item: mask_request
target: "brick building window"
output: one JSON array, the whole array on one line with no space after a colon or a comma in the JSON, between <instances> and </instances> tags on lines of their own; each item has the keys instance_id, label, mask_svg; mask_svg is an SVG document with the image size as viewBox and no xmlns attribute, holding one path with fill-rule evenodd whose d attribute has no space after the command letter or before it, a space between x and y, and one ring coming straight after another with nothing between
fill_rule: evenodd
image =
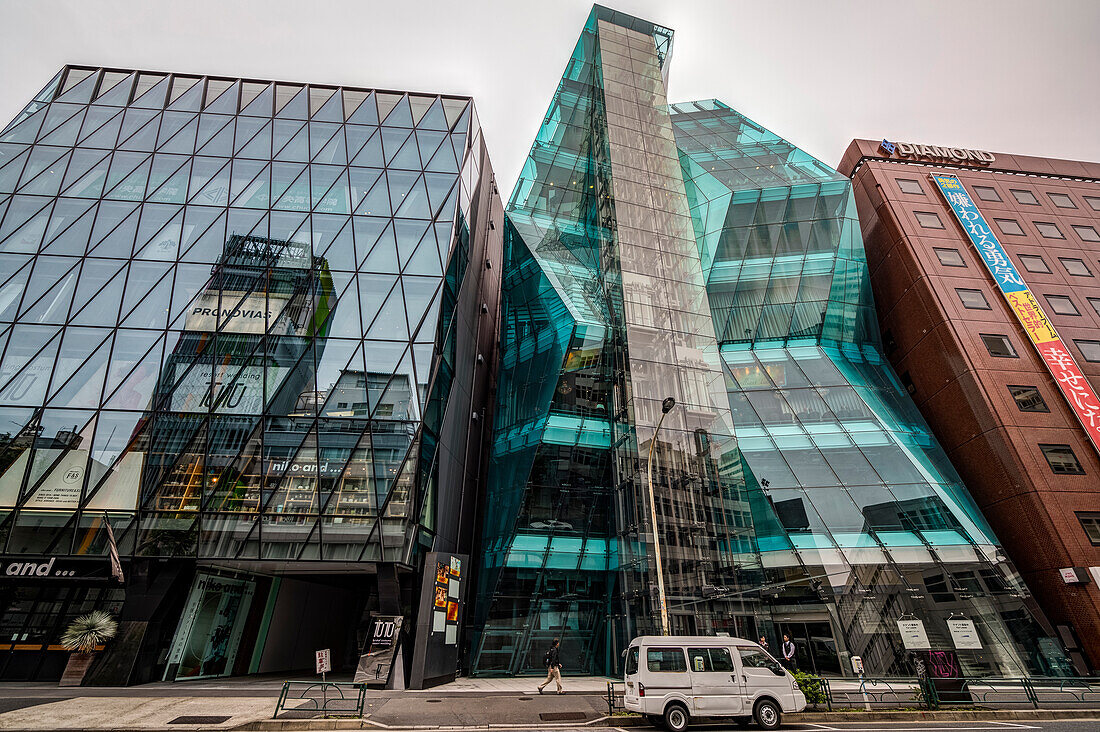
<instances>
[{"instance_id":1,"label":"brick building window","mask_svg":"<svg viewBox=\"0 0 1100 732\"><path fill-rule=\"evenodd\" d=\"M1053 312L1062 315L1070 315L1079 316L1080 313L1070 297L1057 295L1046 295L1045 297Z\"/></svg>"},{"instance_id":2,"label":"brick building window","mask_svg":"<svg viewBox=\"0 0 1100 732\"><path fill-rule=\"evenodd\" d=\"M1040 444L1039 446L1052 470L1055 474L1072 475L1084 475L1085 472L1073 451L1071 446L1063 444Z\"/></svg>"},{"instance_id":3,"label":"brick building window","mask_svg":"<svg viewBox=\"0 0 1100 732\"><path fill-rule=\"evenodd\" d=\"M1100 236L1094 227L1085 225L1072 225L1073 229L1082 240L1088 242L1100 242Z\"/></svg>"},{"instance_id":4,"label":"brick building window","mask_svg":"<svg viewBox=\"0 0 1100 732\"><path fill-rule=\"evenodd\" d=\"M1007 336L1002 334L979 334L991 356L1009 358L1019 358L1013 347L1011 342Z\"/></svg>"},{"instance_id":5,"label":"brick building window","mask_svg":"<svg viewBox=\"0 0 1100 732\"><path fill-rule=\"evenodd\" d=\"M995 188L986 186L973 186L974 190L980 200L991 202L1001 202L1002 200L997 192Z\"/></svg>"},{"instance_id":6,"label":"brick building window","mask_svg":"<svg viewBox=\"0 0 1100 732\"><path fill-rule=\"evenodd\" d=\"M1051 201L1056 207L1063 208L1075 209L1076 207L1069 195L1062 193L1049 193L1047 194Z\"/></svg>"},{"instance_id":7,"label":"brick building window","mask_svg":"<svg viewBox=\"0 0 1100 732\"><path fill-rule=\"evenodd\" d=\"M1100 197L1084 196L1083 197L1086 202L1092 209L1096 211L1100 211Z\"/></svg>"},{"instance_id":8,"label":"brick building window","mask_svg":"<svg viewBox=\"0 0 1100 732\"><path fill-rule=\"evenodd\" d=\"M1008 385L1008 389L1012 395L1018 407L1021 412L1037 412L1048 413L1050 411L1037 387L1022 385Z\"/></svg>"},{"instance_id":9,"label":"brick building window","mask_svg":"<svg viewBox=\"0 0 1100 732\"><path fill-rule=\"evenodd\" d=\"M1086 298L1090 304L1094 309L1099 316L1100 314L1100 298L1091 298Z\"/></svg>"},{"instance_id":10,"label":"brick building window","mask_svg":"<svg viewBox=\"0 0 1100 732\"><path fill-rule=\"evenodd\" d=\"M1092 544L1100 546L1100 512L1076 512L1076 515L1087 537Z\"/></svg>"},{"instance_id":11,"label":"brick building window","mask_svg":"<svg viewBox=\"0 0 1100 732\"><path fill-rule=\"evenodd\" d=\"M1075 276L1092 277L1091 272L1083 260L1074 258L1058 258L1069 275Z\"/></svg>"},{"instance_id":12,"label":"brick building window","mask_svg":"<svg viewBox=\"0 0 1100 732\"><path fill-rule=\"evenodd\" d=\"M936 213L932 212L922 212L918 211L913 214L922 228L943 229L944 227L940 219Z\"/></svg>"},{"instance_id":13,"label":"brick building window","mask_svg":"<svg viewBox=\"0 0 1100 732\"><path fill-rule=\"evenodd\" d=\"M1037 229L1044 238L1059 239L1063 239L1065 238L1061 231L1054 223L1048 222L1034 222Z\"/></svg>"},{"instance_id":14,"label":"brick building window","mask_svg":"<svg viewBox=\"0 0 1100 732\"><path fill-rule=\"evenodd\" d=\"M961 288L956 288L956 292L965 309L987 310L991 309L982 291L980 290Z\"/></svg>"},{"instance_id":15,"label":"brick building window","mask_svg":"<svg viewBox=\"0 0 1100 732\"><path fill-rule=\"evenodd\" d=\"M968 267L957 249L945 248L933 248L939 260L941 265L949 267Z\"/></svg>"},{"instance_id":16,"label":"brick building window","mask_svg":"<svg viewBox=\"0 0 1100 732\"><path fill-rule=\"evenodd\" d=\"M1034 194L1031 191L1019 189L1010 189L1017 202L1024 205L1040 205Z\"/></svg>"},{"instance_id":17,"label":"brick building window","mask_svg":"<svg viewBox=\"0 0 1100 732\"><path fill-rule=\"evenodd\" d=\"M1074 342L1078 347L1084 359L1089 362L1100 362L1100 341L1092 340L1082 340L1074 339Z\"/></svg>"},{"instance_id":18,"label":"brick building window","mask_svg":"<svg viewBox=\"0 0 1100 732\"><path fill-rule=\"evenodd\" d=\"M1028 272L1037 273L1051 273L1051 271L1043 258L1038 255L1024 255L1022 254L1018 256L1023 266Z\"/></svg>"},{"instance_id":19,"label":"brick building window","mask_svg":"<svg viewBox=\"0 0 1100 732\"><path fill-rule=\"evenodd\" d=\"M900 178L896 180L902 193L911 194L923 195L924 193L923 189L918 181L913 179L906 179Z\"/></svg>"},{"instance_id":20,"label":"brick building window","mask_svg":"<svg viewBox=\"0 0 1100 732\"><path fill-rule=\"evenodd\" d=\"M1013 219L994 219L1001 232L1007 235L1023 236L1024 232L1017 221Z\"/></svg>"}]
</instances>

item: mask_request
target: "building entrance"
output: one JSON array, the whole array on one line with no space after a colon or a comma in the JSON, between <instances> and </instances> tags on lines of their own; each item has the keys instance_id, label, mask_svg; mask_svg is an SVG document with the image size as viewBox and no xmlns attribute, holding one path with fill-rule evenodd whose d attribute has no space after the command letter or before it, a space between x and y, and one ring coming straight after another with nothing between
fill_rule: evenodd
<instances>
[{"instance_id":1,"label":"building entrance","mask_svg":"<svg viewBox=\"0 0 1100 732\"><path fill-rule=\"evenodd\" d=\"M841 676L842 671L836 643L832 631L831 624L827 621L788 622L777 623L778 639L782 644L782 634L788 634L795 645L798 670L821 675ZM782 657L781 645L771 650L778 659Z\"/></svg>"},{"instance_id":2,"label":"building entrance","mask_svg":"<svg viewBox=\"0 0 1100 732\"><path fill-rule=\"evenodd\" d=\"M164 677L165 681L208 678L231 675L256 583L254 581L200 574L193 585L173 640Z\"/></svg>"}]
</instances>

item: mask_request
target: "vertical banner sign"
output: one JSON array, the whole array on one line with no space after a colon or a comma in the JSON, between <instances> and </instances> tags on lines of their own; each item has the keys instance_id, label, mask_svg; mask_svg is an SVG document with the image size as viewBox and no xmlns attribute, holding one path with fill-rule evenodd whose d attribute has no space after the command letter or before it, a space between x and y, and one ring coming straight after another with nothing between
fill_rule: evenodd
<instances>
[{"instance_id":1,"label":"vertical banner sign","mask_svg":"<svg viewBox=\"0 0 1100 732\"><path fill-rule=\"evenodd\" d=\"M1100 401L1070 352L1043 311L1040 305L1007 255L960 181L954 174L929 174L947 201L956 217L982 258L987 268L1055 380L1059 388L1087 434L1095 449L1100 453Z\"/></svg>"},{"instance_id":2,"label":"vertical banner sign","mask_svg":"<svg viewBox=\"0 0 1100 732\"><path fill-rule=\"evenodd\" d=\"M368 653L361 656L353 679L354 683L379 684L384 686L388 682L400 637L400 633L403 620L403 616L376 616L373 620L373 629Z\"/></svg>"}]
</instances>

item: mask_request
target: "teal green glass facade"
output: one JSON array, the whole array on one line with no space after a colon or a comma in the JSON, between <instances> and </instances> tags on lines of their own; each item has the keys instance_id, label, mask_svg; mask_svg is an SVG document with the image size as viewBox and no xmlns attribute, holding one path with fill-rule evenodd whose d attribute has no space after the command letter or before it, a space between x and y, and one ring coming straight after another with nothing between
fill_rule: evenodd
<instances>
[{"instance_id":1,"label":"teal green glass facade","mask_svg":"<svg viewBox=\"0 0 1100 732\"><path fill-rule=\"evenodd\" d=\"M571 673L619 673L621 648L635 635L661 632L657 577L664 579L672 634L729 634L778 642L784 632L795 639L802 669L849 676L851 655L861 655L870 673L911 673L914 656L902 641L898 620L921 620L929 641L923 659L967 675L1059 672L1061 655L1026 608L1027 594L958 477L882 355L850 184L843 176L717 101L668 105L664 92L673 41L670 30L596 5L573 53L507 207L500 368L471 664L473 674L538 673L549 639L560 636ZM957 649L947 620L972 620L982 649ZM647 461L652 453L656 524L649 520ZM678 402L660 424L662 398Z\"/></svg>"}]
</instances>

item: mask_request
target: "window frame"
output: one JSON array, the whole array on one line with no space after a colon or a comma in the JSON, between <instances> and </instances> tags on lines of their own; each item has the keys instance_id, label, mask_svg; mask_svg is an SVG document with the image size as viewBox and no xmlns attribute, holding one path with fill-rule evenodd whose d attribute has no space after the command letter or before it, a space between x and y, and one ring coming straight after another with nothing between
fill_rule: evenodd
<instances>
[{"instance_id":1,"label":"window frame","mask_svg":"<svg viewBox=\"0 0 1100 732\"><path fill-rule=\"evenodd\" d=\"M1000 196L996 188L992 186L986 186L974 185L973 188L979 200L990 202L1003 202L1003 200ZM982 195L981 191L990 191L993 195L992 199Z\"/></svg>"},{"instance_id":2,"label":"window frame","mask_svg":"<svg viewBox=\"0 0 1100 732\"><path fill-rule=\"evenodd\" d=\"M1092 511L1074 511L1075 515L1078 519L1085 534L1090 543L1095 546L1100 546L1100 512ZM1095 536L1091 533L1085 523L1086 520L1095 521Z\"/></svg>"},{"instance_id":3,"label":"window frame","mask_svg":"<svg viewBox=\"0 0 1100 732\"><path fill-rule=\"evenodd\" d=\"M1086 339L1073 339L1074 344L1077 346L1078 350L1081 354L1082 359L1090 363L1100 363L1100 340ZM1089 347L1096 346L1095 358L1089 358L1081 344L1088 344Z\"/></svg>"},{"instance_id":4,"label":"window frame","mask_svg":"<svg viewBox=\"0 0 1100 732\"><path fill-rule=\"evenodd\" d=\"M652 673L687 673L688 667L683 647L665 646L646 647L646 652L647 672ZM650 654L655 651L678 651L681 663L682 661L683 668L676 670L671 670L653 669L651 665Z\"/></svg>"},{"instance_id":5,"label":"window frame","mask_svg":"<svg viewBox=\"0 0 1100 732\"><path fill-rule=\"evenodd\" d=\"M1010 236L1026 236L1026 233L1018 220L1009 218L994 218L994 221L1003 235ZM1019 231L1006 231L1005 224L1010 224L1015 227Z\"/></svg>"},{"instance_id":6,"label":"window frame","mask_svg":"<svg viewBox=\"0 0 1100 732\"><path fill-rule=\"evenodd\" d=\"M940 265L945 267L968 268L968 266L961 254L960 250L952 248L940 247L933 247L933 251L936 255ZM941 254L944 252L950 252L958 257L958 263L953 263L945 262Z\"/></svg>"},{"instance_id":7,"label":"window frame","mask_svg":"<svg viewBox=\"0 0 1100 732\"><path fill-rule=\"evenodd\" d=\"M1039 443L1038 445L1053 474L1058 475L1086 475L1086 472L1080 462L1072 448L1072 446L1067 444ZM1051 461L1048 449L1051 451L1064 449L1069 452L1077 466L1077 470L1057 470Z\"/></svg>"},{"instance_id":8,"label":"window frame","mask_svg":"<svg viewBox=\"0 0 1100 732\"><path fill-rule=\"evenodd\" d=\"M955 288L956 295L965 309L974 310L993 310L982 289L962 288ZM971 295L977 295L981 300L981 305L968 304L966 297Z\"/></svg>"},{"instance_id":9,"label":"window frame","mask_svg":"<svg viewBox=\"0 0 1100 732\"><path fill-rule=\"evenodd\" d=\"M1073 201L1072 197L1065 193L1059 192L1049 192L1048 190L1047 195L1053 206L1064 209L1077 209L1077 207ZM1056 197L1063 197L1069 204L1068 206L1059 204Z\"/></svg>"},{"instance_id":10,"label":"window frame","mask_svg":"<svg viewBox=\"0 0 1100 732\"><path fill-rule=\"evenodd\" d=\"M1044 297L1051 309L1055 314L1070 316L1080 316L1081 314L1075 303L1070 296L1066 295L1052 294L1044 294ZM1059 310L1055 304L1056 301L1063 301L1069 305L1073 312L1064 312Z\"/></svg>"},{"instance_id":11,"label":"window frame","mask_svg":"<svg viewBox=\"0 0 1100 732\"><path fill-rule=\"evenodd\" d=\"M1100 316L1100 298L1094 297L1086 297L1087 302L1091 305L1098 316Z\"/></svg>"},{"instance_id":12,"label":"window frame","mask_svg":"<svg viewBox=\"0 0 1100 732\"><path fill-rule=\"evenodd\" d=\"M1057 240L1063 240L1066 238L1058 226L1053 222L1043 221L1032 221L1033 224L1042 238ZM1057 236L1050 235L1043 230L1043 227L1048 227L1048 226L1053 228L1056 233L1057 231Z\"/></svg>"},{"instance_id":13,"label":"window frame","mask_svg":"<svg viewBox=\"0 0 1100 732\"><path fill-rule=\"evenodd\" d=\"M1041 255L1033 254L1017 254L1017 257L1026 271L1030 273L1047 274L1052 274L1052 272L1045 260ZM1042 263L1043 269L1033 269L1027 265L1029 260L1037 260Z\"/></svg>"},{"instance_id":14,"label":"window frame","mask_svg":"<svg viewBox=\"0 0 1100 732\"><path fill-rule=\"evenodd\" d=\"M996 358L1014 358L1018 359L1019 355L1013 343L1007 334L989 333L979 333L979 336L982 340L990 356ZM986 338L998 338L1003 340L1010 350L1010 354L996 354L991 351Z\"/></svg>"},{"instance_id":15,"label":"window frame","mask_svg":"<svg viewBox=\"0 0 1100 732\"><path fill-rule=\"evenodd\" d=\"M914 218L917 220L918 225L922 228L934 230L944 230L945 226L939 216L938 213L929 211L913 211ZM921 217L922 216L930 216L934 218L937 225L933 226L925 224Z\"/></svg>"},{"instance_id":16,"label":"window frame","mask_svg":"<svg viewBox=\"0 0 1100 732\"><path fill-rule=\"evenodd\" d=\"M895 181L898 185L899 190L903 193L909 195L926 195L921 185L919 180L915 179L899 178L895 178ZM917 191L905 190L904 184L912 183L917 187Z\"/></svg>"},{"instance_id":17,"label":"window frame","mask_svg":"<svg viewBox=\"0 0 1100 732\"><path fill-rule=\"evenodd\" d=\"M1010 192L1013 196L1016 202L1021 205L1032 205L1036 206L1040 205L1038 197L1031 191L1027 189L1013 189L1009 188ZM1024 194L1031 197L1032 201L1027 201L1021 200L1019 194Z\"/></svg>"},{"instance_id":18,"label":"window frame","mask_svg":"<svg viewBox=\"0 0 1100 732\"><path fill-rule=\"evenodd\" d=\"M1098 197L1083 195L1082 197L1090 208L1095 211L1100 211L1100 197Z\"/></svg>"},{"instance_id":19,"label":"window frame","mask_svg":"<svg viewBox=\"0 0 1100 732\"><path fill-rule=\"evenodd\" d=\"M733 673L737 670L728 647L721 646L704 646L702 647L686 647L685 649L689 663L688 668L693 673ZM705 652L706 660L706 668L696 670L691 663L693 653L699 652ZM725 653L725 658L729 665L729 669L715 669L713 654L717 652L719 655Z\"/></svg>"},{"instance_id":20,"label":"window frame","mask_svg":"<svg viewBox=\"0 0 1100 732\"><path fill-rule=\"evenodd\" d=\"M1014 385L1010 384L1006 386L1015 402L1020 412L1027 413L1050 413L1050 410L1041 392L1037 386L1025 385ZM1042 408L1029 408L1025 409L1019 398L1024 392L1017 393L1015 390L1033 390Z\"/></svg>"},{"instance_id":21,"label":"window frame","mask_svg":"<svg viewBox=\"0 0 1100 732\"><path fill-rule=\"evenodd\" d=\"M1071 224L1071 228L1081 241L1092 243L1100 242L1100 233L1093 226L1081 224ZM1081 233L1081 230L1085 230L1090 232L1094 238L1088 238Z\"/></svg>"},{"instance_id":22,"label":"window frame","mask_svg":"<svg viewBox=\"0 0 1100 732\"><path fill-rule=\"evenodd\" d=\"M1058 257L1059 261L1069 276L1082 277L1093 277L1093 275L1087 264L1083 259L1068 257ZM1080 264L1084 269L1086 273L1082 274L1072 272L1066 262L1074 262Z\"/></svg>"}]
</instances>

